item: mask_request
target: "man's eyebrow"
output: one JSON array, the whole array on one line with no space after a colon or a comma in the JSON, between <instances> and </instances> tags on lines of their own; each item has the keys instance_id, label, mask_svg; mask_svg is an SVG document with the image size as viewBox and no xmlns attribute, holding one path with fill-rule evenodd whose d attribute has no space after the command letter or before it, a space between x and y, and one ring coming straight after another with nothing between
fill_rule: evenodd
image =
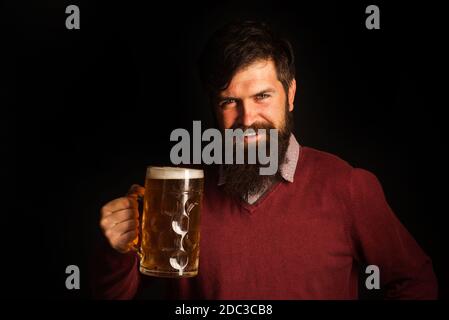
<instances>
[{"instance_id":1,"label":"man's eyebrow","mask_svg":"<svg viewBox=\"0 0 449 320\"><path fill-rule=\"evenodd\" d=\"M255 97L266 93L273 93L276 91L275 89L270 87L260 91L252 95L251 96L251 97ZM222 95L218 97L218 101L221 102L227 100L239 100L241 99L236 97L230 96Z\"/></svg>"},{"instance_id":2,"label":"man's eyebrow","mask_svg":"<svg viewBox=\"0 0 449 320\"><path fill-rule=\"evenodd\" d=\"M275 89L273 88L269 88L262 90L258 92L251 96L254 97L259 96L263 94L270 93L274 93L275 91Z\"/></svg>"},{"instance_id":3,"label":"man's eyebrow","mask_svg":"<svg viewBox=\"0 0 449 320\"><path fill-rule=\"evenodd\" d=\"M222 102L226 100L239 100L239 98L230 96L228 96L222 95L224 96L219 96L218 98L218 102Z\"/></svg>"}]
</instances>

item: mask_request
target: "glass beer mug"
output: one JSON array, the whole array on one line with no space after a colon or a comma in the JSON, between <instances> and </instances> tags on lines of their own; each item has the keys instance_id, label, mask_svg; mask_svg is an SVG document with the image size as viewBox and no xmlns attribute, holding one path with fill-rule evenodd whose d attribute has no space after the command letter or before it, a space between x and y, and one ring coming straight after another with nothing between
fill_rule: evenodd
<instances>
[{"instance_id":1,"label":"glass beer mug","mask_svg":"<svg viewBox=\"0 0 449 320\"><path fill-rule=\"evenodd\" d=\"M151 166L147 168L143 204L143 211L141 219L139 236L135 244L135 248L140 258L140 272L146 275L161 277L191 277L197 275L199 262L200 224L200 216L203 191L204 175L202 170L171 167L157 167Z\"/></svg>"}]
</instances>

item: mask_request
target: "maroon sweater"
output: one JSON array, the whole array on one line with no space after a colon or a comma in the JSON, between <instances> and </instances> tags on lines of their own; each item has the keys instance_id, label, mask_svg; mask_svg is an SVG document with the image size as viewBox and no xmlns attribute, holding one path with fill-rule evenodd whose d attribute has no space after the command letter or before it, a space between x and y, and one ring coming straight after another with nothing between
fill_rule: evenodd
<instances>
[{"instance_id":1,"label":"maroon sweater","mask_svg":"<svg viewBox=\"0 0 449 320\"><path fill-rule=\"evenodd\" d=\"M218 187L215 174L209 175L206 180L201 225L200 264L198 277L168 281L170 297L187 299L357 299L358 269L360 264L373 264L379 266L381 287L385 290L387 299L433 299L437 297L437 284L430 260L395 216L386 201L381 187L376 177L367 171L354 168L335 156L306 147L301 147L293 184L285 181L275 185L253 205L227 197ZM94 278L94 294L97 298L120 299L132 299L142 284L151 284L151 278L138 273L137 258L132 254L119 254L105 247L96 257L96 274Z\"/></svg>"}]
</instances>

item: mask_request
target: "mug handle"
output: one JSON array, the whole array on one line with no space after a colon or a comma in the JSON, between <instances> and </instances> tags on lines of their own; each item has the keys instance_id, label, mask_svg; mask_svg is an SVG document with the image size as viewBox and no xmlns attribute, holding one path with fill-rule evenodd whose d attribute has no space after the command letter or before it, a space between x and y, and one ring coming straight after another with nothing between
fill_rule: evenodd
<instances>
[{"instance_id":1,"label":"mug handle","mask_svg":"<svg viewBox=\"0 0 449 320\"><path fill-rule=\"evenodd\" d=\"M127 197L132 198L137 200L138 204L138 215L139 213L138 219L139 223L137 236L132 243L130 249L135 252L138 256L140 260L142 259L141 242L142 225L143 207L143 203L144 195L143 195L136 191L137 188L141 188L140 186L136 185L132 185L129 191L128 192Z\"/></svg>"}]
</instances>

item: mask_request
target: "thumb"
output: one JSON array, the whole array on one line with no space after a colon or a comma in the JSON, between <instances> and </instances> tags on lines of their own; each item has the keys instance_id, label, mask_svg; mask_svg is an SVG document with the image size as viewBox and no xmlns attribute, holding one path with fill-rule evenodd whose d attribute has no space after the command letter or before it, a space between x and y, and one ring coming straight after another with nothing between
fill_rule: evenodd
<instances>
[{"instance_id":1,"label":"thumb","mask_svg":"<svg viewBox=\"0 0 449 320\"><path fill-rule=\"evenodd\" d=\"M128 192L127 191L127 196L135 197L144 196L145 190L145 188L137 184L133 184L130 188Z\"/></svg>"}]
</instances>

